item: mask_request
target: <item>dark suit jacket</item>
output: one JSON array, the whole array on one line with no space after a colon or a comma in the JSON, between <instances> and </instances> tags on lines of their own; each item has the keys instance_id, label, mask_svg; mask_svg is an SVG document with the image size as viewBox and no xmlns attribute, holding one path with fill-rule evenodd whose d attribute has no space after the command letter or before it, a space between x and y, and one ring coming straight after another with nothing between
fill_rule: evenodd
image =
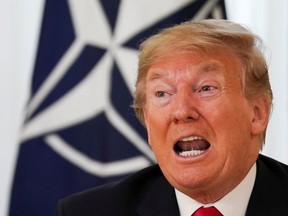
<instances>
[{"instance_id":1,"label":"dark suit jacket","mask_svg":"<svg viewBox=\"0 0 288 216\"><path fill-rule=\"evenodd\" d=\"M175 216L179 215L179 211L174 190L172 186L167 181L156 164L143 170L117 183L105 185L80 193L71 196L60 201L56 211L56 216L130 216L134 215L147 216ZM259 155L257 162L257 171L255 184L251 195L246 214L248 216L288 216L288 166L285 165L265 156ZM237 211L237 205L234 210Z\"/></svg>"}]
</instances>

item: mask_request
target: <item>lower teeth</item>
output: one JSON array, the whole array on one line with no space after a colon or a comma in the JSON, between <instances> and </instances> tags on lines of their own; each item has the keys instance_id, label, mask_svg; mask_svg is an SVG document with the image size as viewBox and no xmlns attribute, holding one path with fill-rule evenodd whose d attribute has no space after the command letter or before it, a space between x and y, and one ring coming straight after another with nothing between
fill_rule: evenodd
<instances>
[{"instance_id":1,"label":"lower teeth","mask_svg":"<svg viewBox=\"0 0 288 216\"><path fill-rule=\"evenodd\" d=\"M202 150L189 150L191 151L187 151L179 152L179 155L184 157L195 156L199 155L205 152Z\"/></svg>"}]
</instances>

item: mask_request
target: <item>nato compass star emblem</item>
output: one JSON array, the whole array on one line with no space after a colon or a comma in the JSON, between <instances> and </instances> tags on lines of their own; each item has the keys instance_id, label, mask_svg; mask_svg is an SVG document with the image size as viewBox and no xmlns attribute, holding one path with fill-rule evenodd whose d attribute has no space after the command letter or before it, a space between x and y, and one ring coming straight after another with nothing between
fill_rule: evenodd
<instances>
[{"instance_id":1,"label":"nato compass star emblem","mask_svg":"<svg viewBox=\"0 0 288 216\"><path fill-rule=\"evenodd\" d=\"M38 55L33 76L32 93L27 108L27 114L21 138L22 146L33 140L41 140L60 157L89 174L103 178L131 173L156 161L147 141L144 129L138 122L130 106L133 100L134 84L136 78L137 62L137 46L141 39L147 37L160 28L191 19L200 19L211 15L218 16L221 8L217 6L218 1L168 0L159 1L151 0L136 1L132 0L113 1L87 0L83 1L75 0L66 1L60 0L56 3L46 2L44 15L38 50ZM54 14L49 16L49 4L57 4L57 10Z\"/></svg>"}]
</instances>

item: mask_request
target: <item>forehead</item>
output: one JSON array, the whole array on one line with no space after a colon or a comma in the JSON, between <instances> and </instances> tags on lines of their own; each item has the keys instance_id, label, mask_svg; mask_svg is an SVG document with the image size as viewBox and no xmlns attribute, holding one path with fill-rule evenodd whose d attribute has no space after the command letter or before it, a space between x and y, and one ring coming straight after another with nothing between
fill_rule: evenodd
<instances>
[{"instance_id":1,"label":"forehead","mask_svg":"<svg viewBox=\"0 0 288 216\"><path fill-rule=\"evenodd\" d=\"M148 80L152 80L164 77L168 78L177 74L189 75L206 74L214 74L225 73L228 69L230 63L226 60L212 57L208 55L187 54L183 55L175 55L174 57L166 58L157 61L152 65L148 71L147 78Z\"/></svg>"}]
</instances>

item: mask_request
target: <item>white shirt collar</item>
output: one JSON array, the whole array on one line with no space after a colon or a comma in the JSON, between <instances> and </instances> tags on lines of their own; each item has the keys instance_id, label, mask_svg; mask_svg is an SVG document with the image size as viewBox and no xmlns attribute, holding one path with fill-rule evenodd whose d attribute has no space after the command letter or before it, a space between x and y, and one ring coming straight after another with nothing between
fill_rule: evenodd
<instances>
[{"instance_id":1,"label":"white shirt collar","mask_svg":"<svg viewBox=\"0 0 288 216\"><path fill-rule=\"evenodd\" d=\"M225 216L244 216L246 211L252 190L255 182L256 174L256 164L254 164L244 179L240 183L239 185L226 195L215 203L204 205L192 199L186 195L175 189L176 195L177 200L180 212L180 216L189 216L201 206L214 206ZM235 206L237 206L237 211L235 211Z\"/></svg>"}]
</instances>

